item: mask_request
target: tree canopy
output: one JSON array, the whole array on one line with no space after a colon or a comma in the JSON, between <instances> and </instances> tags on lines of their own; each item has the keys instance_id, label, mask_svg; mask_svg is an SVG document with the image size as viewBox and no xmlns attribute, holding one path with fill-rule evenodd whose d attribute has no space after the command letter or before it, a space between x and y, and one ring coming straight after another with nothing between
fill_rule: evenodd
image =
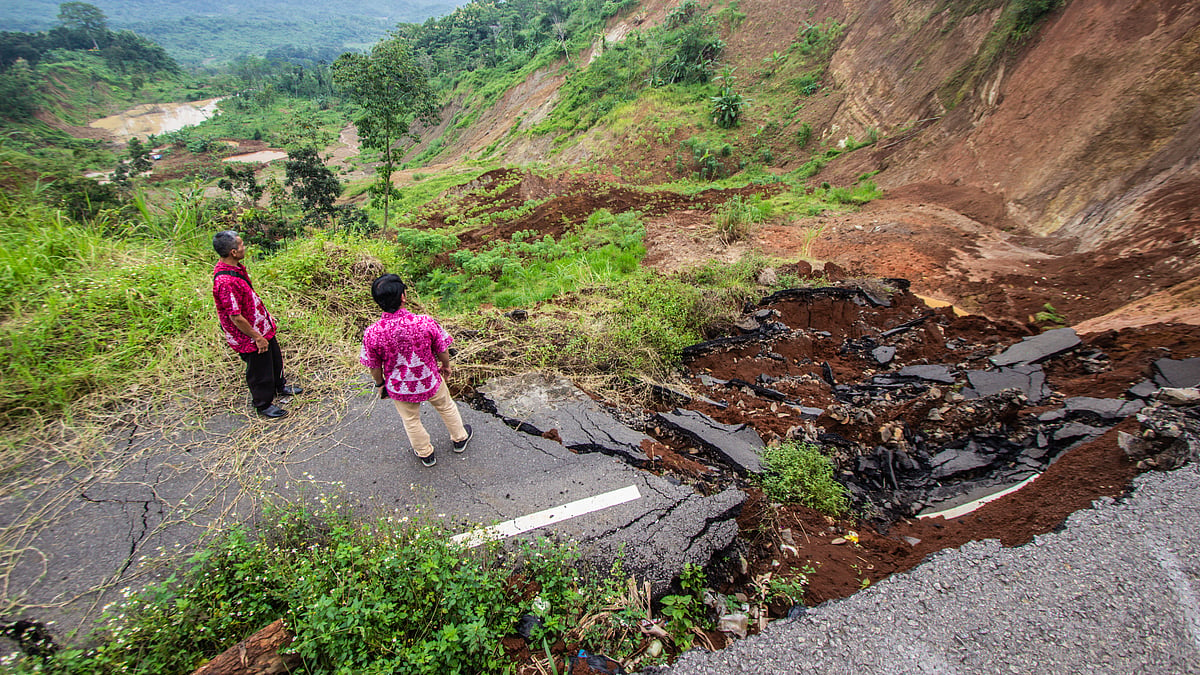
<instances>
[{"instance_id":1,"label":"tree canopy","mask_svg":"<svg viewBox=\"0 0 1200 675\"><path fill-rule=\"evenodd\" d=\"M339 57L332 67L334 83L347 97L361 108L362 114L355 120L363 146L381 151L384 163L378 168L379 179L372 190L384 207L383 229L387 228L390 200L396 193L391 181L396 159L394 145L405 137L416 140L417 136L410 131L412 121L418 120L430 126L438 121L437 98L422 69L415 60L411 49L402 37L394 36L375 45L369 54L347 53Z\"/></svg>"}]
</instances>

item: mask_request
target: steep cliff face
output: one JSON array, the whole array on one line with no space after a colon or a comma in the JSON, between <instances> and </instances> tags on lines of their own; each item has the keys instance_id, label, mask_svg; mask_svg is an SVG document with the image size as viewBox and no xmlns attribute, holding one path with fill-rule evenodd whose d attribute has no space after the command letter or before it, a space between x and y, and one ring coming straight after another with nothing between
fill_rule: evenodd
<instances>
[{"instance_id":1,"label":"steep cliff face","mask_svg":"<svg viewBox=\"0 0 1200 675\"><path fill-rule=\"evenodd\" d=\"M1081 250L1093 250L1131 231L1152 201L1162 202L1162 190L1193 181L1200 136L1196 131L1200 85L1200 4L1165 0L1122 3L1099 0L1073 0L1012 56L997 64L959 106L947 112L933 94L950 72L978 58L977 50L945 48L949 40L924 39L940 16L912 33L879 34L875 27L889 20L902 30L898 16L880 17L871 24L855 22L832 65L848 101L834 123L894 129L921 115L942 117L939 122L892 154L882 181L891 186L923 181L973 185L1003 195L1008 216L1034 233L1078 237ZM962 46L981 45L987 19L1000 16L994 11L970 17L972 26L958 26ZM926 86L914 86L913 62L932 64Z\"/></svg>"}]
</instances>

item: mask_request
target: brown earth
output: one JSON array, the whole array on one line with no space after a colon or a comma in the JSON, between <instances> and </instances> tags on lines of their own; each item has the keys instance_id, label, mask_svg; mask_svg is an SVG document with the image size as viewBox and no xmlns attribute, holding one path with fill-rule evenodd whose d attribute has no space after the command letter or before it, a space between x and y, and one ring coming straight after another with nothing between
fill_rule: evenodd
<instances>
[{"instance_id":1,"label":"brown earth","mask_svg":"<svg viewBox=\"0 0 1200 675\"><path fill-rule=\"evenodd\" d=\"M872 404L869 424L838 418L832 413L845 409L821 374L826 363L836 382L852 382L908 364L953 364L960 369L986 369L986 358L1042 329L1029 317L1048 303L1071 315L1092 315L1118 303L1105 300L1116 280L1101 273L1076 274L1077 257L1056 255L1053 238L1016 237L998 199L976 189L934 184L910 185L853 213L828 213L804 222L763 224L748 241L729 247L716 238L711 221L715 207L734 196L774 189L759 187L705 191L689 196L616 182L612 177L562 173L548 177L511 169L490 171L422 212L425 227L443 227L451 213L499 213L531 199L545 200L530 214L460 234L461 245L477 249L521 229L558 236L598 208L646 213L646 264L665 273L714 259L732 260L752 248L785 262L778 269L802 277L822 273L845 289L861 288L891 296L890 307L870 307L834 299L782 300L764 305L789 327L809 332L769 341L769 357L762 341L728 347L685 361L687 388L726 405L687 404L722 423L751 425L767 443L795 437L804 422L789 409L744 388L703 384L697 375L754 383L763 375L775 380L770 386L795 401L828 411L814 423L821 429L869 448L879 442L879 429L891 423L927 436L964 434L986 423L1016 425L1054 407L1053 403L997 410L988 419L954 410L932 423L926 398L891 404ZM752 596L772 580L807 575L806 605L844 597L891 574L912 568L933 552L977 539L996 538L1013 547L1060 526L1069 514L1103 497L1121 497L1139 470L1116 445L1116 431L1137 432L1137 424L1128 420L1093 441L1070 450L1028 486L953 521L918 519L888 511L866 519L836 520L799 505L770 505L750 482L742 485L752 495L739 520L745 545L746 570L717 565L709 578L724 591ZM1122 398L1129 387L1149 376L1155 359L1200 357L1200 333L1194 325L1157 323L1118 330L1093 329L1073 353L1100 353L1101 367L1086 358L1053 358L1043 365L1055 401L1074 396ZM652 426L645 430L659 441L647 449L650 470L668 474L707 492L729 483L730 471L688 443ZM845 345L918 319L918 325L891 343L897 349L895 363L886 369ZM914 290L962 301L962 289L977 289L970 315L929 306L913 293L889 291L877 278L910 278ZM845 478L852 475L855 456L836 449L833 455ZM807 228L823 228L810 247L817 271L803 258ZM772 617L784 616L790 608L776 599L768 608Z\"/></svg>"}]
</instances>

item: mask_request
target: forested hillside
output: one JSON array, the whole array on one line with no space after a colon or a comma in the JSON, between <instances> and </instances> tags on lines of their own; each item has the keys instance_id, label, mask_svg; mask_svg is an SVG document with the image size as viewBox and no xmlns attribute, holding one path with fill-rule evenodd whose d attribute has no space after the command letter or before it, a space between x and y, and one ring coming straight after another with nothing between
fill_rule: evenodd
<instances>
[{"instance_id":1,"label":"forested hillside","mask_svg":"<svg viewBox=\"0 0 1200 675\"><path fill-rule=\"evenodd\" d=\"M302 53L316 60L331 61L344 50L364 48L382 38L399 23L415 23L451 12L459 2L452 0L400 0L393 2L378 0L350 0L334 3L305 0L283 3L270 0L249 0L245 2L209 2L202 0L101 0L92 3L107 15L114 30L131 30L160 44L181 64L189 66L226 63L244 55L267 56L273 53ZM53 0L9 0L0 4L0 31L37 32L56 26L60 3Z\"/></svg>"}]
</instances>

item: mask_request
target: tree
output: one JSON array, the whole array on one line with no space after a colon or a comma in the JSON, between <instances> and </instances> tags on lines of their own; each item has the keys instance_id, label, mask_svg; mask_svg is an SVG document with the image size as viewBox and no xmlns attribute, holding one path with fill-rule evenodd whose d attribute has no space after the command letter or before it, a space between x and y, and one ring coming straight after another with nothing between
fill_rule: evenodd
<instances>
[{"instance_id":1,"label":"tree","mask_svg":"<svg viewBox=\"0 0 1200 675\"><path fill-rule=\"evenodd\" d=\"M253 206L263 194L265 187L258 184L255 174L255 166L248 164L237 163L237 166L226 164L224 168L224 177L218 181L218 187L229 192L232 198L246 206Z\"/></svg>"},{"instance_id":2,"label":"tree","mask_svg":"<svg viewBox=\"0 0 1200 675\"><path fill-rule=\"evenodd\" d=\"M95 6L84 2L68 2L60 4L58 18L61 25L71 31L79 34L91 41L92 48L99 48L99 41L108 36L107 20L102 10Z\"/></svg>"},{"instance_id":3,"label":"tree","mask_svg":"<svg viewBox=\"0 0 1200 675\"><path fill-rule=\"evenodd\" d=\"M342 54L332 66L334 83L352 101L361 107L362 113L355 121L363 146L383 152L383 163L377 168L378 180L372 188L376 201L382 203L384 211L383 230L388 226L390 199L398 194L391 181L396 159L394 144L406 137L416 140L418 136L410 132L410 123L416 119L428 125L436 124L438 117L435 93L414 58L410 47L397 35L376 44L369 55L350 53Z\"/></svg>"},{"instance_id":4,"label":"tree","mask_svg":"<svg viewBox=\"0 0 1200 675\"><path fill-rule=\"evenodd\" d=\"M331 170L324 165L315 149L310 148L288 151L288 160L285 165L286 176L284 185L291 187L293 197L298 200L306 211L328 218L332 215L334 201L341 195L343 187Z\"/></svg>"}]
</instances>

